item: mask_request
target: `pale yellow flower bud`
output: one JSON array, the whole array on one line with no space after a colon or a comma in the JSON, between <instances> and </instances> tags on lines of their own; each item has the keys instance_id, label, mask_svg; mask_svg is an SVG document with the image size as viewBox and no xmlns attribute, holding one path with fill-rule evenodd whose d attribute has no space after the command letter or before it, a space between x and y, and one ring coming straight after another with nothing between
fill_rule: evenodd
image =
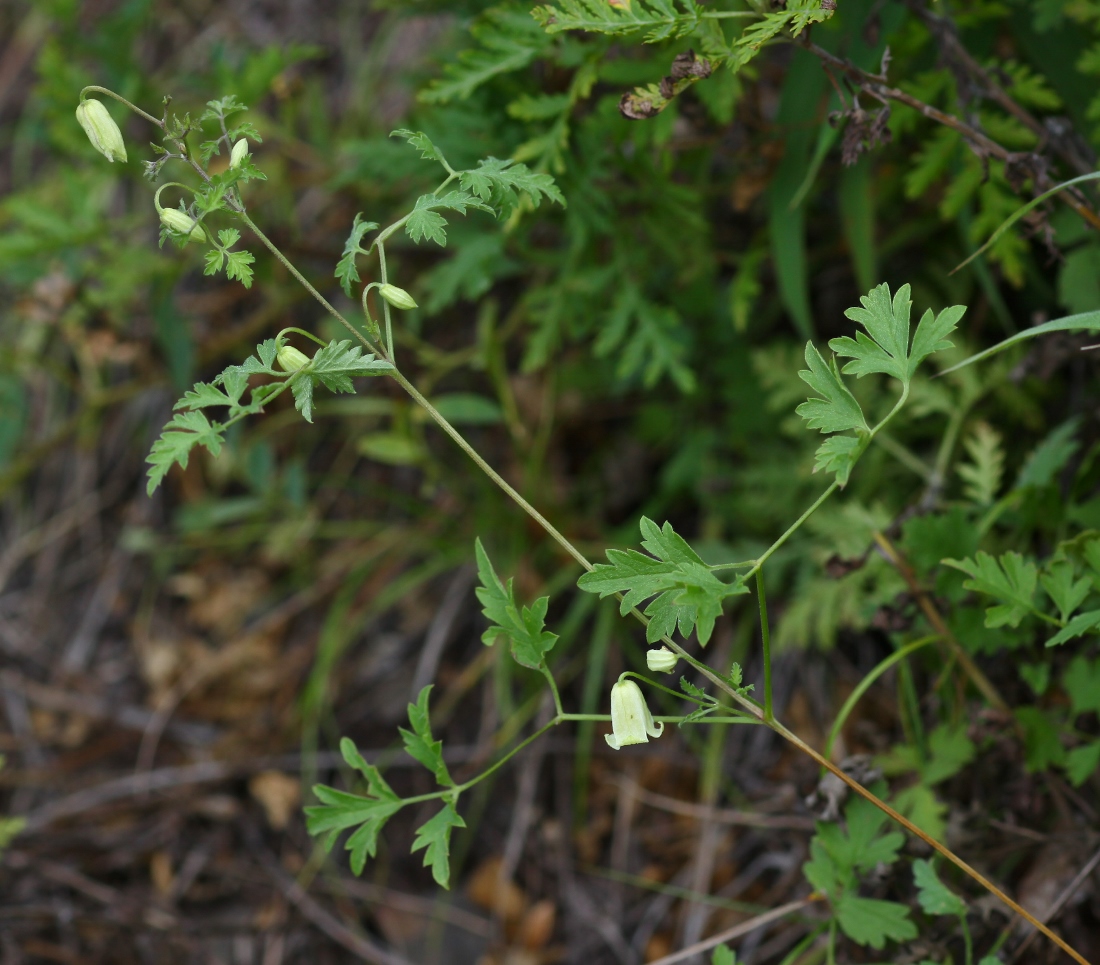
<instances>
[{"instance_id":1,"label":"pale yellow flower bud","mask_svg":"<svg viewBox=\"0 0 1100 965\"><path fill-rule=\"evenodd\" d=\"M202 243L207 240L206 235L202 227L188 215L176 209L165 208L160 210L159 214L161 222L167 227L180 234L187 234L191 240Z\"/></svg>"},{"instance_id":2,"label":"pale yellow flower bud","mask_svg":"<svg viewBox=\"0 0 1100 965\"><path fill-rule=\"evenodd\" d=\"M669 673L673 671L678 661L678 656L666 647L647 651L646 660L648 669L653 672Z\"/></svg>"},{"instance_id":3,"label":"pale yellow flower bud","mask_svg":"<svg viewBox=\"0 0 1100 965\"><path fill-rule=\"evenodd\" d=\"M100 100L88 99L81 102L76 109L76 117L92 144L112 164L116 159L125 162L127 158L126 149L120 129Z\"/></svg>"},{"instance_id":4,"label":"pale yellow flower bud","mask_svg":"<svg viewBox=\"0 0 1100 965\"><path fill-rule=\"evenodd\" d=\"M398 309L407 310L413 309L419 306L408 292L396 286L387 283L379 286L379 293L389 304Z\"/></svg>"},{"instance_id":5,"label":"pale yellow flower bud","mask_svg":"<svg viewBox=\"0 0 1100 965\"><path fill-rule=\"evenodd\" d=\"M241 138L234 143L232 148L229 165L231 169L238 168L249 153L247 141L245 138Z\"/></svg>"},{"instance_id":6,"label":"pale yellow flower bud","mask_svg":"<svg viewBox=\"0 0 1100 965\"><path fill-rule=\"evenodd\" d=\"M277 354L277 360L280 367L285 371L291 373L295 372L299 370L309 363L310 359L303 353L295 347L288 345L284 345L279 350Z\"/></svg>"}]
</instances>

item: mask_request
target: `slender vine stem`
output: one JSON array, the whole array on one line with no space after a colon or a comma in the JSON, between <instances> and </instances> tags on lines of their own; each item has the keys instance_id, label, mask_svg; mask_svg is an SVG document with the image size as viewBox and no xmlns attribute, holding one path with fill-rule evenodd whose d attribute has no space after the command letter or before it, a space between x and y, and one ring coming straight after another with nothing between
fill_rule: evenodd
<instances>
[{"instance_id":1,"label":"slender vine stem","mask_svg":"<svg viewBox=\"0 0 1100 965\"><path fill-rule=\"evenodd\" d=\"M397 369L390 375L428 414L440 427L478 466L495 483L574 559L588 572L594 568L592 563L531 504L480 456L480 455L462 436Z\"/></svg>"},{"instance_id":2,"label":"slender vine stem","mask_svg":"<svg viewBox=\"0 0 1100 965\"><path fill-rule=\"evenodd\" d=\"M840 484L835 480L798 518L753 564L743 577L745 583L760 570L764 564L806 521L830 496L840 488Z\"/></svg>"},{"instance_id":3,"label":"slender vine stem","mask_svg":"<svg viewBox=\"0 0 1100 965\"><path fill-rule=\"evenodd\" d=\"M127 107L132 111L157 126L163 129L164 126L161 120L147 113L125 98L111 90L97 85L90 85L83 88L80 93L80 98L81 102L85 101L87 92L95 92L104 94L114 99Z\"/></svg>"},{"instance_id":4,"label":"slender vine stem","mask_svg":"<svg viewBox=\"0 0 1100 965\"><path fill-rule=\"evenodd\" d=\"M393 342L391 315L391 310L388 300L382 298L385 332L385 338L388 355L391 362L395 361ZM387 268L384 245L380 242L376 246L378 250L380 274L382 284L388 284Z\"/></svg>"},{"instance_id":5,"label":"slender vine stem","mask_svg":"<svg viewBox=\"0 0 1100 965\"><path fill-rule=\"evenodd\" d=\"M827 738L822 753L827 758L831 757L832 748L848 717L861 697L880 676L897 663L915 651L940 639L941 635L936 633L911 642L884 659L863 678L849 696L838 713Z\"/></svg>"},{"instance_id":6,"label":"slender vine stem","mask_svg":"<svg viewBox=\"0 0 1100 965\"><path fill-rule=\"evenodd\" d=\"M762 640L762 649L764 668L764 716L766 721L774 720L772 689L772 672L769 623L762 569L757 569L755 575L759 609Z\"/></svg>"}]
</instances>

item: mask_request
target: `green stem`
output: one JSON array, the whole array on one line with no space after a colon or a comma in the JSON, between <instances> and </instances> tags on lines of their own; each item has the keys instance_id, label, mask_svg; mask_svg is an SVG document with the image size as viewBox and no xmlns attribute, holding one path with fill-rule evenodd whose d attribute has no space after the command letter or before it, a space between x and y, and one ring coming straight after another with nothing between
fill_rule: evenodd
<instances>
[{"instance_id":1,"label":"green stem","mask_svg":"<svg viewBox=\"0 0 1100 965\"><path fill-rule=\"evenodd\" d=\"M96 92L103 93L121 103L137 114L159 127L163 127L161 120L147 113L125 98L115 92L103 87L95 85L90 85L82 89L80 93L80 102L84 101L88 92Z\"/></svg>"},{"instance_id":2,"label":"green stem","mask_svg":"<svg viewBox=\"0 0 1100 965\"><path fill-rule=\"evenodd\" d=\"M328 343L309 332L297 327L286 327L280 331L276 337L276 342L284 333L292 332L303 336L311 340L324 348Z\"/></svg>"},{"instance_id":3,"label":"green stem","mask_svg":"<svg viewBox=\"0 0 1100 965\"><path fill-rule=\"evenodd\" d=\"M832 748L847 719L857 703L870 686L888 669L913 652L939 639L940 634L932 634L906 645L883 660L864 677L849 696L837 715L824 746L822 753L827 758L831 757Z\"/></svg>"},{"instance_id":4,"label":"green stem","mask_svg":"<svg viewBox=\"0 0 1100 965\"><path fill-rule=\"evenodd\" d=\"M389 360L383 349L375 345L368 339L322 296L318 290L311 284L246 214L238 211L238 216L242 221L306 290L324 307L326 311L338 321L359 341L372 352L381 357Z\"/></svg>"},{"instance_id":5,"label":"green stem","mask_svg":"<svg viewBox=\"0 0 1100 965\"><path fill-rule=\"evenodd\" d=\"M818 498L755 562L743 578L745 582L759 571L763 565L806 521L840 486L835 480Z\"/></svg>"},{"instance_id":6,"label":"green stem","mask_svg":"<svg viewBox=\"0 0 1100 965\"><path fill-rule=\"evenodd\" d=\"M563 714L563 708L558 688L552 673L545 664L540 665L540 670L547 681L551 691L554 703L557 718L561 718Z\"/></svg>"},{"instance_id":7,"label":"green stem","mask_svg":"<svg viewBox=\"0 0 1100 965\"><path fill-rule=\"evenodd\" d=\"M563 535L533 506L481 457L481 456L462 436L400 372L395 370L392 376L414 401L418 403L440 427L478 466L499 487L575 560L587 571L591 571L593 566L575 546Z\"/></svg>"},{"instance_id":8,"label":"green stem","mask_svg":"<svg viewBox=\"0 0 1100 965\"><path fill-rule=\"evenodd\" d=\"M460 794L464 792L489 776L501 767L516 754L532 743L552 728L562 722L561 715L555 717L542 727L511 749L502 757L483 772L466 782L455 787L453 791Z\"/></svg>"},{"instance_id":9,"label":"green stem","mask_svg":"<svg viewBox=\"0 0 1100 965\"><path fill-rule=\"evenodd\" d=\"M391 363L395 361L392 332L391 314L390 305L386 299L382 297L385 329L385 337L387 349ZM380 241L377 245L379 256L380 273L382 284L388 284L387 269L384 246Z\"/></svg>"},{"instance_id":10,"label":"green stem","mask_svg":"<svg viewBox=\"0 0 1100 965\"><path fill-rule=\"evenodd\" d=\"M766 721L774 720L772 688L772 668L770 648L770 637L769 624L762 569L756 569L756 583L758 599L762 640L762 649L764 665L764 716Z\"/></svg>"}]
</instances>

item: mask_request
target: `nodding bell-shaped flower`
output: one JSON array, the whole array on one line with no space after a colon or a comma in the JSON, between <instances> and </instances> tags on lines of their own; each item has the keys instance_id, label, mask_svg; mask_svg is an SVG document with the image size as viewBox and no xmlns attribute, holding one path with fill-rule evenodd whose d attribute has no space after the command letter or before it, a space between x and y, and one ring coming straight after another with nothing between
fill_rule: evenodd
<instances>
[{"instance_id":1,"label":"nodding bell-shaped flower","mask_svg":"<svg viewBox=\"0 0 1100 965\"><path fill-rule=\"evenodd\" d=\"M229 167L232 169L238 168L249 153L247 141L245 138L241 138L233 144L230 158Z\"/></svg>"},{"instance_id":2,"label":"nodding bell-shaped flower","mask_svg":"<svg viewBox=\"0 0 1100 965\"><path fill-rule=\"evenodd\" d=\"M310 359L303 353L295 347L288 345L284 345L278 350L277 357L277 361L280 367L289 374L299 370L309 363Z\"/></svg>"},{"instance_id":3,"label":"nodding bell-shaped flower","mask_svg":"<svg viewBox=\"0 0 1100 965\"><path fill-rule=\"evenodd\" d=\"M102 102L96 99L82 100L76 110L76 117L94 147L112 163L117 159L124 162L128 159L121 131Z\"/></svg>"},{"instance_id":4,"label":"nodding bell-shaped flower","mask_svg":"<svg viewBox=\"0 0 1100 965\"><path fill-rule=\"evenodd\" d=\"M188 215L178 209L162 208L159 213L160 220L168 228L180 234L188 235L190 240L202 243L207 240L206 235L202 227Z\"/></svg>"},{"instance_id":5,"label":"nodding bell-shaped flower","mask_svg":"<svg viewBox=\"0 0 1100 965\"><path fill-rule=\"evenodd\" d=\"M673 671L678 661L678 656L666 647L647 651L646 659L648 669L653 672L669 673Z\"/></svg>"},{"instance_id":6,"label":"nodding bell-shaped flower","mask_svg":"<svg viewBox=\"0 0 1100 965\"><path fill-rule=\"evenodd\" d=\"M391 305L396 308L404 310L411 310L419 306L408 292L396 286L387 283L380 286L378 290L380 295Z\"/></svg>"},{"instance_id":7,"label":"nodding bell-shaped flower","mask_svg":"<svg viewBox=\"0 0 1100 965\"><path fill-rule=\"evenodd\" d=\"M615 749L632 744L647 743L650 737L658 737L663 733L664 723L655 724L650 713L641 690L636 682L622 675L611 691L611 711L613 734L604 735L608 745Z\"/></svg>"}]
</instances>

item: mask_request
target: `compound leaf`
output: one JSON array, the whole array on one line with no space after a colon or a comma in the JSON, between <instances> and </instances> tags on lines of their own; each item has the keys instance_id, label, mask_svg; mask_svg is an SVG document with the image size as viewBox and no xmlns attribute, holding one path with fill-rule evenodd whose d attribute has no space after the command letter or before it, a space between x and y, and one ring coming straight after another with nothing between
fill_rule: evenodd
<instances>
[{"instance_id":1,"label":"compound leaf","mask_svg":"<svg viewBox=\"0 0 1100 965\"><path fill-rule=\"evenodd\" d=\"M989 607L986 611L985 627L992 628L1008 625L1016 628L1024 617L1033 610L1032 602L1038 579L1038 570L1034 563L1025 560L1021 554L1014 552L1003 553L999 561L984 551L979 551L975 557L961 560L945 559L943 563L962 571L971 577L963 583L964 588L983 593L1003 601L1000 605Z\"/></svg>"},{"instance_id":2,"label":"compound leaf","mask_svg":"<svg viewBox=\"0 0 1100 965\"><path fill-rule=\"evenodd\" d=\"M662 528L644 516L639 523L643 537L642 546L654 555L648 556L635 550L607 550L608 564L598 564L578 580L578 586L603 598L616 593L624 594L620 607L622 615L654 596L644 612L651 620L647 628L647 639L651 644L678 629L686 637L695 629L702 645L709 641L725 598L749 592L742 584L727 584L718 579L667 521Z\"/></svg>"},{"instance_id":3,"label":"compound leaf","mask_svg":"<svg viewBox=\"0 0 1100 965\"><path fill-rule=\"evenodd\" d=\"M447 802L437 814L417 830L415 839L411 849L412 854L425 847L424 867L431 866L434 880L441 886L449 889L449 845L452 828L465 828L466 824L451 802Z\"/></svg>"},{"instance_id":4,"label":"compound leaf","mask_svg":"<svg viewBox=\"0 0 1100 965\"><path fill-rule=\"evenodd\" d=\"M463 187L485 201L493 204L506 214L518 205L522 194L537 208L543 196L550 201L565 206L565 199L551 175L532 171L524 164L491 157L479 162L477 168L459 173L459 180Z\"/></svg>"},{"instance_id":5,"label":"compound leaf","mask_svg":"<svg viewBox=\"0 0 1100 965\"><path fill-rule=\"evenodd\" d=\"M1084 601L1091 591L1092 587L1091 581L1083 577L1075 582L1073 564L1068 561L1059 561L1050 565L1048 570L1040 575L1040 582L1058 609L1060 619L1064 622Z\"/></svg>"},{"instance_id":6,"label":"compound leaf","mask_svg":"<svg viewBox=\"0 0 1100 965\"><path fill-rule=\"evenodd\" d=\"M357 825L361 826L349 838L345 846L351 853L349 861L354 874L361 874L367 858L375 856L379 834L386 822L404 803L392 790L375 767L364 760L352 741L346 737L341 740L341 752L348 765L359 771L368 780L367 796L344 792L322 785L315 786L313 791L323 805L306 807L307 828L312 835L329 832L328 843L330 847L339 831Z\"/></svg>"},{"instance_id":7,"label":"compound leaf","mask_svg":"<svg viewBox=\"0 0 1100 965\"><path fill-rule=\"evenodd\" d=\"M865 442L856 437L844 435L838 435L824 440L815 453L814 474L820 470L834 473L838 484L843 488L849 479L851 471L865 447Z\"/></svg>"},{"instance_id":8,"label":"compound leaf","mask_svg":"<svg viewBox=\"0 0 1100 965\"><path fill-rule=\"evenodd\" d=\"M985 422L976 424L972 435L965 441L965 447L971 461L958 466L958 472L964 483L964 493L969 500L979 506L986 506L992 504L1002 483L1005 456L1000 435Z\"/></svg>"},{"instance_id":9,"label":"compound leaf","mask_svg":"<svg viewBox=\"0 0 1100 965\"><path fill-rule=\"evenodd\" d=\"M509 639L512 656L520 665L536 670L545 666L546 654L552 649L558 638L556 634L544 629L549 597L540 597L529 607L519 607L514 598L513 579L504 584L497 575L481 542L479 538L475 542L475 552L481 586L474 590L483 607L483 613L492 624L482 635L482 642L490 647L500 635Z\"/></svg>"},{"instance_id":10,"label":"compound leaf","mask_svg":"<svg viewBox=\"0 0 1100 965\"><path fill-rule=\"evenodd\" d=\"M918 890L918 901L925 914L965 916L967 911L967 905L961 898L945 886L939 879L932 864L919 858L913 865L914 882Z\"/></svg>"},{"instance_id":11,"label":"compound leaf","mask_svg":"<svg viewBox=\"0 0 1100 965\"><path fill-rule=\"evenodd\" d=\"M412 730L399 728L407 753L434 774L438 784L448 787L454 787L454 782L449 773L442 755L442 741L432 739L428 706L430 693L433 685L429 684L420 691L417 702L408 704L408 714Z\"/></svg>"},{"instance_id":12,"label":"compound leaf","mask_svg":"<svg viewBox=\"0 0 1100 965\"><path fill-rule=\"evenodd\" d=\"M918 934L916 926L909 918L909 909L905 906L894 902L863 898L851 892L845 892L833 908L842 931L856 943L879 950L883 948L887 940L904 941L916 938Z\"/></svg>"},{"instance_id":13,"label":"compound leaf","mask_svg":"<svg viewBox=\"0 0 1100 965\"><path fill-rule=\"evenodd\" d=\"M830 340L829 346L839 356L853 358L843 368L844 374L854 374L860 377L872 373L883 373L908 383L908 349L911 301L909 284L903 285L891 301L889 285L883 283L859 299L863 308L851 308L845 311L846 317L863 325L867 333L857 332L855 340L847 336Z\"/></svg>"},{"instance_id":14,"label":"compound leaf","mask_svg":"<svg viewBox=\"0 0 1100 965\"><path fill-rule=\"evenodd\" d=\"M445 158L439 150L425 133L419 131L415 132L408 129L398 129L391 132L389 136L402 138L418 151L423 159L434 160L445 164Z\"/></svg>"},{"instance_id":15,"label":"compound leaf","mask_svg":"<svg viewBox=\"0 0 1100 965\"><path fill-rule=\"evenodd\" d=\"M339 261L334 273L345 293L350 298L352 294L352 284L361 281L355 262L356 255L367 253L360 245L364 234L369 231L379 227L377 223L362 221L362 213L358 212L355 217L351 231L345 243L342 256Z\"/></svg>"},{"instance_id":16,"label":"compound leaf","mask_svg":"<svg viewBox=\"0 0 1100 965\"><path fill-rule=\"evenodd\" d=\"M477 88L499 74L521 70L548 47L551 41L526 10L498 6L487 9L468 29L477 46L464 51L444 67L443 77L432 82L428 89L419 94L421 100L431 103L442 103L456 99L465 99Z\"/></svg>"},{"instance_id":17,"label":"compound leaf","mask_svg":"<svg viewBox=\"0 0 1100 965\"><path fill-rule=\"evenodd\" d=\"M223 427L218 423L210 423L202 412L192 410L176 413L163 429L161 435L153 445L146 461L150 464L148 475L147 492L150 496L159 485L170 468L177 463L186 470L191 449L196 445L203 445L216 457L220 452L223 440Z\"/></svg>"},{"instance_id":18,"label":"compound leaf","mask_svg":"<svg viewBox=\"0 0 1100 965\"><path fill-rule=\"evenodd\" d=\"M835 361L826 362L812 342L807 342L804 356L809 369L800 371L798 376L819 394L796 407L796 413L807 420L807 427L827 433L856 429L869 432L863 413L857 401L844 384L837 369Z\"/></svg>"}]
</instances>

